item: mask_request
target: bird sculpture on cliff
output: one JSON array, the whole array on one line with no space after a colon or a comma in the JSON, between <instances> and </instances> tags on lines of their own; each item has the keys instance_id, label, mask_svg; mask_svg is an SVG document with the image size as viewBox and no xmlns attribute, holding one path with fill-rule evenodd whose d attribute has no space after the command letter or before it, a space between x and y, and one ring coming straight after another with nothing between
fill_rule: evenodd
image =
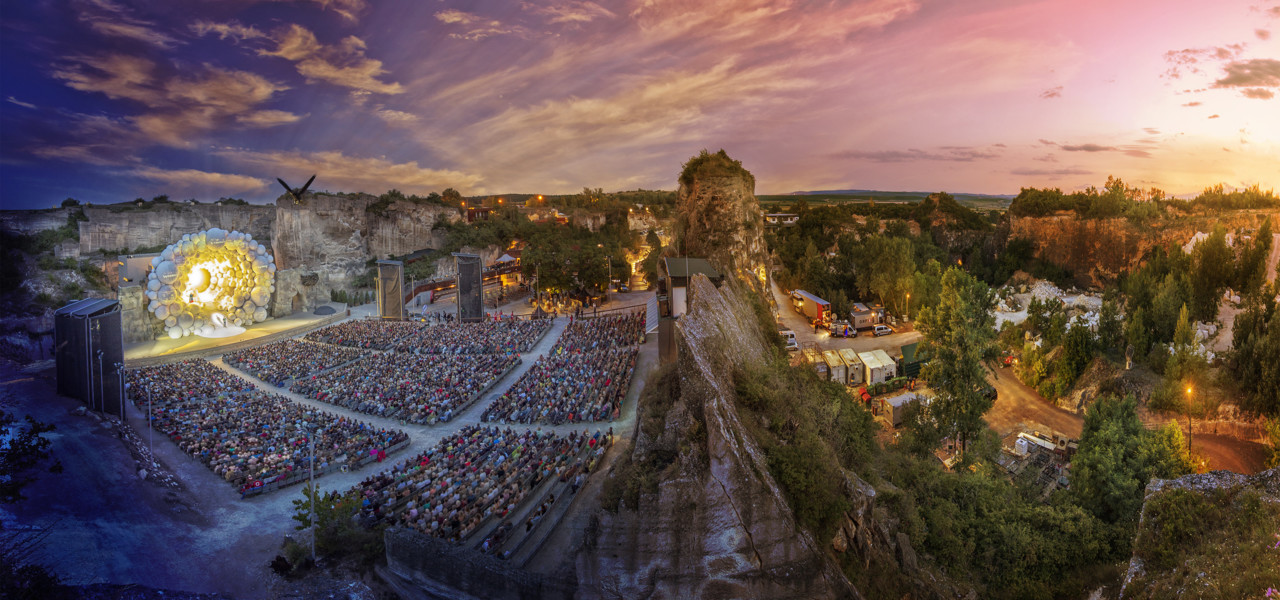
<instances>
[{"instance_id":1,"label":"bird sculpture on cliff","mask_svg":"<svg viewBox=\"0 0 1280 600\"><path fill-rule=\"evenodd\" d=\"M301 188L297 189L291 188L282 178L277 178L277 180L286 190L293 199L295 204L303 204L303 197L306 192L314 180L316 176L314 173L311 177Z\"/></svg>"}]
</instances>

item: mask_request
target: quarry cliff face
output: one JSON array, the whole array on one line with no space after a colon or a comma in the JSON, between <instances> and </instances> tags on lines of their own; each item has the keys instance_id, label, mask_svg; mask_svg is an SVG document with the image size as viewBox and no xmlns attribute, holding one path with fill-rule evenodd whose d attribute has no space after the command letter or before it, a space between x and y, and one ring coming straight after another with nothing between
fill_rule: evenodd
<instances>
[{"instance_id":1,"label":"quarry cliff face","mask_svg":"<svg viewBox=\"0 0 1280 600\"><path fill-rule=\"evenodd\" d=\"M421 249L438 247L444 240L432 230L438 219L453 222L460 218L456 209L434 205L420 205L405 201L394 202L377 214L366 209L378 199L369 195L349 195L345 196L315 195L300 205L285 201L278 206L271 238L277 264L284 268L305 268L327 272L340 281L363 271L366 261L372 258L382 259L406 254Z\"/></svg>"},{"instance_id":2,"label":"quarry cliff face","mask_svg":"<svg viewBox=\"0 0 1280 600\"><path fill-rule=\"evenodd\" d=\"M80 252L85 255L102 251L121 253L140 248L170 245L180 239L182 235L214 228L250 233L256 239L267 239L271 237L272 224L275 218L275 206L193 205L174 203L158 205L147 209L136 209L130 206L96 207L84 207L84 214L87 219L79 224Z\"/></svg>"},{"instance_id":3,"label":"quarry cliff face","mask_svg":"<svg viewBox=\"0 0 1280 600\"><path fill-rule=\"evenodd\" d=\"M1280 224L1280 211L1240 210L1217 214L1155 219L1138 225L1125 218L1085 219L1071 213L1039 217L1010 217L1008 221L1008 238L1026 238L1032 242L1038 257L1074 272L1078 285L1099 286L1107 281L1113 281L1121 273L1137 266L1148 251L1157 246L1169 247L1185 245L1196 232L1211 232L1216 224L1222 224L1229 232L1241 228L1251 230L1258 228L1266 216L1271 218L1273 228Z\"/></svg>"},{"instance_id":4,"label":"quarry cliff face","mask_svg":"<svg viewBox=\"0 0 1280 600\"><path fill-rule=\"evenodd\" d=\"M692 280L690 311L679 320L678 396L665 416L661 437L679 444L676 474L660 481L657 494L641 494L638 510L600 511L597 527L575 557L580 596L586 597L667 598L860 598L826 551L825 545L798 526L779 486L769 474L765 456L740 422L732 376L735 367L749 369L764 362L767 348L745 295L751 293L739 282L727 282L719 290L700 274ZM640 460L659 440L647 438L641 428L631 452Z\"/></svg>"},{"instance_id":5,"label":"quarry cliff face","mask_svg":"<svg viewBox=\"0 0 1280 600\"><path fill-rule=\"evenodd\" d=\"M763 236L763 216L754 193L754 183L744 175L699 177L687 185L681 182L677 195L677 207L684 230L683 234L685 250L690 256L705 257L726 274L732 274L751 283L753 287L759 286L769 257Z\"/></svg>"}]
</instances>

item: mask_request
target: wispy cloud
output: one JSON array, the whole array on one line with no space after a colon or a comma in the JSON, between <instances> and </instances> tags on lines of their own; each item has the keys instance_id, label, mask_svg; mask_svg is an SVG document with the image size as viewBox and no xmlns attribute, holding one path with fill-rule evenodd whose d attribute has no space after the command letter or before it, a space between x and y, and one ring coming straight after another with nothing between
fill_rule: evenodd
<instances>
[{"instance_id":1,"label":"wispy cloud","mask_svg":"<svg viewBox=\"0 0 1280 600\"><path fill-rule=\"evenodd\" d=\"M1061 93L1063 89L1063 86L1058 86L1042 91L1039 97L1043 99L1059 98L1061 97Z\"/></svg>"},{"instance_id":2,"label":"wispy cloud","mask_svg":"<svg viewBox=\"0 0 1280 600\"><path fill-rule=\"evenodd\" d=\"M1168 78L1178 79L1185 73L1202 73L1199 64L1206 61L1221 62L1237 59L1244 51L1247 45L1240 43L1206 48L1186 49L1166 52L1164 57L1169 66L1164 76Z\"/></svg>"},{"instance_id":3,"label":"wispy cloud","mask_svg":"<svg viewBox=\"0 0 1280 600\"><path fill-rule=\"evenodd\" d=\"M161 48L170 48L181 43L178 39L157 29L154 22L139 19L133 16L131 9L109 0L81 0L75 4L80 11L78 18L96 32L107 36L130 39Z\"/></svg>"},{"instance_id":4,"label":"wispy cloud","mask_svg":"<svg viewBox=\"0 0 1280 600\"><path fill-rule=\"evenodd\" d=\"M452 187L465 194L483 193L482 177L458 171L422 168L417 161L395 162L383 157L367 157L351 156L338 151L310 152L268 152L228 148L215 150L214 154L228 160L244 169L264 173L295 172L319 173L317 187L321 189L380 191L393 188L409 193L422 195Z\"/></svg>"},{"instance_id":5,"label":"wispy cloud","mask_svg":"<svg viewBox=\"0 0 1280 600\"><path fill-rule=\"evenodd\" d=\"M1264 29L1255 29L1255 34L1257 38L1264 41L1269 40L1271 36L1271 31Z\"/></svg>"},{"instance_id":6,"label":"wispy cloud","mask_svg":"<svg viewBox=\"0 0 1280 600\"><path fill-rule=\"evenodd\" d=\"M530 12L547 17L548 23L584 23L603 18L616 18L616 14L594 2L586 1L571 0L563 2L555 2L544 5L531 2L521 2L521 8Z\"/></svg>"},{"instance_id":7,"label":"wispy cloud","mask_svg":"<svg viewBox=\"0 0 1280 600\"><path fill-rule=\"evenodd\" d=\"M1280 88L1280 60L1272 59L1251 59L1229 63L1224 66L1225 76L1215 81L1212 87L1219 88L1251 88L1241 91L1245 97L1261 99L1271 99L1275 93L1263 88Z\"/></svg>"},{"instance_id":8,"label":"wispy cloud","mask_svg":"<svg viewBox=\"0 0 1280 600\"><path fill-rule=\"evenodd\" d=\"M400 124L406 124L418 121L418 116L408 112L381 108L375 111L375 115L386 122Z\"/></svg>"},{"instance_id":9,"label":"wispy cloud","mask_svg":"<svg viewBox=\"0 0 1280 600\"><path fill-rule=\"evenodd\" d=\"M129 170L127 174L161 183L170 187L170 192L185 194L200 192L207 195L239 194L259 190L270 184L268 180L237 174L209 172L191 169L167 170L149 166Z\"/></svg>"},{"instance_id":10,"label":"wispy cloud","mask_svg":"<svg viewBox=\"0 0 1280 600\"><path fill-rule=\"evenodd\" d=\"M231 40L237 43L244 40L261 39L268 37L265 33L252 26L245 26L236 21L224 22L215 22L204 20L198 20L190 25L191 30L197 35L202 37L211 34L216 34L222 40Z\"/></svg>"},{"instance_id":11,"label":"wispy cloud","mask_svg":"<svg viewBox=\"0 0 1280 600\"><path fill-rule=\"evenodd\" d=\"M1087 169L1072 167L1073 168L1050 169L1030 169L1022 168L1010 170L1010 174L1018 176L1056 176L1079 175L1090 175L1094 172Z\"/></svg>"},{"instance_id":12,"label":"wispy cloud","mask_svg":"<svg viewBox=\"0 0 1280 600\"><path fill-rule=\"evenodd\" d=\"M39 107L37 105L22 101L18 100L13 96L8 96L6 100L10 103L24 108L31 109L36 109Z\"/></svg>"},{"instance_id":13,"label":"wispy cloud","mask_svg":"<svg viewBox=\"0 0 1280 600\"><path fill-rule=\"evenodd\" d=\"M865 160L873 162L888 163L930 161L972 162L978 160L997 158L1000 154L994 151L971 147L948 147L944 146L932 151L928 151L917 149L872 151L856 150L834 153L835 158Z\"/></svg>"},{"instance_id":14,"label":"wispy cloud","mask_svg":"<svg viewBox=\"0 0 1280 600\"><path fill-rule=\"evenodd\" d=\"M348 36L335 45L322 45L310 30L298 24L293 24L276 32L272 35L277 47L258 51L260 55L279 57L294 62L298 72L310 82L325 82L352 89L385 94L398 94L404 91L400 83L379 80L387 73L381 61L366 57L365 52L366 44L357 36Z\"/></svg>"},{"instance_id":15,"label":"wispy cloud","mask_svg":"<svg viewBox=\"0 0 1280 600\"><path fill-rule=\"evenodd\" d=\"M505 26L501 21L455 9L450 9L435 12L435 18L439 21L448 25L462 25L465 31L449 33L452 38L474 41L494 36L515 33L525 33L524 27L515 26Z\"/></svg>"}]
</instances>

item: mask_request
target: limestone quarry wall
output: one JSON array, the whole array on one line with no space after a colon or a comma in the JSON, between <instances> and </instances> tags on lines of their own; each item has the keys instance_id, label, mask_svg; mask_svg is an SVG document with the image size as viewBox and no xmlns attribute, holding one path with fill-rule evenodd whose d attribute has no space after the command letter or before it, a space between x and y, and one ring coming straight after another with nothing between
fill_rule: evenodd
<instances>
[{"instance_id":1,"label":"limestone quarry wall","mask_svg":"<svg viewBox=\"0 0 1280 600\"><path fill-rule=\"evenodd\" d=\"M371 258L381 259L402 255L425 248L437 248L445 241L433 228L439 219L454 223L460 218L456 209L435 205L419 205L404 201L393 202L381 215L370 212L366 208L377 199L368 195L328 196L318 195L307 199L305 205L283 202L276 209L275 225L271 237L277 264L284 268L304 267L328 272L337 279L344 280L363 272L366 262Z\"/></svg>"},{"instance_id":2,"label":"limestone quarry wall","mask_svg":"<svg viewBox=\"0 0 1280 600\"><path fill-rule=\"evenodd\" d=\"M60 209L36 210L8 210L0 211L0 231L4 231L26 235L31 235L44 230L60 228L67 223L69 209Z\"/></svg>"},{"instance_id":3,"label":"limestone quarry wall","mask_svg":"<svg viewBox=\"0 0 1280 600\"><path fill-rule=\"evenodd\" d=\"M271 237L272 224L275 218L275 206L238 206L192 205L176 204L162 205L149 209L90 207L83 209L87 220L79 224L81 255L105 251L119 254L138 248L172 244L185 234L198 232L214 227L251 234L256 239L265 240Z\"/></svg>"},{"instance_id":4,"label":"limestone quarry wall","mask_svg":"<svg viewBox=\"0 0 1280 600\"><path fill-rule=\"evenodd\" d=\"M695 420L705 422L704 450L680 453L678 475L660 482L657 494L641 494L639 510L600 511L598 529L575 558L580 597L671 598L853 598L860 597L826 553L825 548L797 525L777 483L769 476L765 457L739 420L731 374L735 365L747 368L764 360L765 346L740 283L726 283L723 291L714 287L704 276L693 278L691 310L677 322L682 335L677 366L681 393L666 417L662 435L694 441ZM639 435L633 452L644 453L645 439ZM705 465L691 456L707 456Z\"/></svg>"},{"instance_id":5,"label":"limestone quarry wall","mask_svg":"<svg viewBox=\"0 0 1280 600\"><path fill-rule=\"evenodd\" d=\"M763 216L754 193L754 183L742 176L712 176L695 179L690 185L681 184L677 194L677 205L684 228L683 236L685 249L690 256L707 258L717 267L755 285L759 285L758 272L767 262L768 253L763 236Z\"/></svg>"},{"instance_id":6,"label":"limestone quarry wall","mask_svg":"<svg viewBox=\"0 0 1280 600\"><path fill-rule=\"evenodd\" d=\"M1080 284L1097 286L1138 265L1145 253L1157 246L1171 247L1184 245L1197 231L1210 232L1216 224L1223 224L1229 232L1238 229L1256 229L1266 217L1270 216L1273 229L1280 225L1280 211L1242 210L1210 215L1199 215L1155 220L1138 225L1124 218L1098 219L1083 219L1071 213L1040 217L1009 217L1009 238L1024 238L1032 241L1040 258L1072 271Z\"/></svg>"}]
</instances>

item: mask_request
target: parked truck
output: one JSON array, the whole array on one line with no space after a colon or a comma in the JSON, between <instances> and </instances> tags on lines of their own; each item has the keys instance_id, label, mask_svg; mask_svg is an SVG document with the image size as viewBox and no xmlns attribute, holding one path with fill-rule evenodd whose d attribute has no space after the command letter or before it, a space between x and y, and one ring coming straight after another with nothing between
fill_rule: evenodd
<instances>
[{"instance_id":1,"label":"parked truck","mask_svg":"<svg viewBox=\"0 0 1280 600\"><path fill-rule=\"evenodd\" d=\"M823 327L828 327L832 319L830 303L804 290L795 290L792 294L793 303L797 311L808 318L811 323L815 323Z\"/></svg>"}]
</instances>

